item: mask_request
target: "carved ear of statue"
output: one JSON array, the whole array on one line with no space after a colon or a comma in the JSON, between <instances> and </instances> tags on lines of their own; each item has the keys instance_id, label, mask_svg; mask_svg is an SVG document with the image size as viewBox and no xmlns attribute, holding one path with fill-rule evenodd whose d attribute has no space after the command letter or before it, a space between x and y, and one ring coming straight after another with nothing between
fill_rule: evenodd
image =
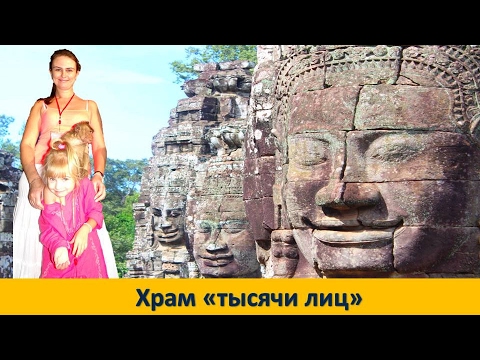
<instances>
[{"instance_id":1,"label":"carved ear of statue","mask_svg":"<svg viewBox=\"0 0 480 360\"><path fill-rule=\"evenodd\" d=\"M477 142L478 143L480 143L480 112L479 112L473 116L470 123L470 127L469 129L472 136Z\"/></svg>"},{"instance_id":2,"label":"carved ear of statue","mask_svg":"<svg viewBox=\"0 0 480 360\"><path fill-rule=\"evenodd\" d=\"M275 147L281 152L282 152L282 145L279 140L279 133L277 129L273 128L270 131L270 132L273 136L274 142Z\"/></svg>"}]
</instances>

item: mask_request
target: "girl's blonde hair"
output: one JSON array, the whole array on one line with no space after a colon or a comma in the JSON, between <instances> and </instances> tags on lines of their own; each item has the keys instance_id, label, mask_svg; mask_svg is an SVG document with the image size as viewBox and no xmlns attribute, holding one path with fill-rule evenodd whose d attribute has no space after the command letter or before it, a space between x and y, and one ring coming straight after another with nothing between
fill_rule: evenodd
<instances>
[{"instance_id":1,"label":"girl's blonde hair","mask_svg":"<svg viewBox=\"0 0 480 360\"><path fill-rule=\"evenodd\" d=\"M88 176L88 172L82 165L82 159L79 158L74 146L69 143L71 142L60 139L56 139L51 143L51 147L48 152L45 158L42 176L44 182L47 183L49 178L60 178L64 177L68 174L74 178L76 186L78 185L81 179Z\"/></svg>"}]
</instances>

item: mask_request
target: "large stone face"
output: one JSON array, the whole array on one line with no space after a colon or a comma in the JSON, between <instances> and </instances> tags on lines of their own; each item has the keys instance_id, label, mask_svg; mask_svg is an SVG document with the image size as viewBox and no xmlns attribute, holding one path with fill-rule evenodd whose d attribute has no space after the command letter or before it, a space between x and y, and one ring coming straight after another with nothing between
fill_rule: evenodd
<instances>
[{"instance_id":1,"label":"large stone face","mask_svg":"<svg viewBox=\"0 0 480 360\"><path fill-rule=\"evenodd\" d=\"M479 95L479 52L476 46L388 46L287 45L283 46L258 46L260 60L253 77L250 111L246 131L244 193L247 215L251 222L255 239L260 246L259 260L267 270L267 277L337 277L479 277L479 222L478 157L479 153L478 122L480 118ZM290 232L299 251L295 272L278 250L279 239L289 239L285 232ZM267 169L258 165L273 159L270 144L274 144L274 164ZM273 191L263 191L266 183Z\"/></svg>"}]
</instances>

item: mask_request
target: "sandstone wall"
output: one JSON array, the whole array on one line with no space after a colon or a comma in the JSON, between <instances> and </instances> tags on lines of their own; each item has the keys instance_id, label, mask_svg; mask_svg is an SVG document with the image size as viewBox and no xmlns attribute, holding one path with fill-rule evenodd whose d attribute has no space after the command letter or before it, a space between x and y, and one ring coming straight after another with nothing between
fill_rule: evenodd
<instances>
[{"instance_id":1,"label":"sandstone wall","mask_svg":"<svg viewBox=\"0 0 480 360\"><path fill-rule=\"evenodd\" d=\"M0 150L0 278L13 278L13 266L12 262L13 252L13 211L16 203L18 190L18 183L21 173L19 169L14 168L12 164L13 160L13 156L10 154Z\"/></svg>"},{"instance_id":2,"label":"sandstone wall","mask_svg":"<svg viewBox=\"0 0 480 360\"><path fill-rule=\"evenodd\" d=\"M230 176L234 161L243 167L243 156L242 149L251 85L251 78L254 64L243 61L232 62L203 64L195 67L199 74L198 79L186 82L183 87L187 98L179 100L176 108L171 110L168 128L163 128L153 137L152 148L153 155L143 173L139 203L134 205L134 212L137 225L133 250L127 254L128 271L125 277L136 278L194 278L200 276L193 254L192 240L195 214L188 214L187 203L194 204L202 194L203 184L208 183L208 192L218 195L241 192L242 182L241 172L235 171L235 177ZM211 162L227 164L222 172L217 173L218 177L214 179L206 173L215 166Z\"/></svg>"},{"instance_id":3,"label":"sandstone wall","mask_svg":"<svg viewBox=\"0 0 480 360\"><path fill-rule=\"evenodd\" d=\"M258 63L251 74L252 64L237 62L199 65L199 79L183 84L186 95L171 112L169 126L160 130L153 138L151 158L143 176L141 201L135 207L137 230L134 249L129 255L129 277L235 277L226 264L220 265L219 243L224 242L223 256L244 257L237 265L251 266L252 248L245 245L254 242L261 272L253 271L247 277L479 277L479 217L478 166L479 72L478 47L469 45L433 46L258 45ZM229 203L238 221L249 224L241 239L243 251L236 250L231 236L210 244L204 233L215 236L214 227L221 233ZM245 206L238 207L234 197L240 187ZM245 221L239 219L245 210ZM203 241L209 246L197 247Z\"/></svg>"}]
</instances>

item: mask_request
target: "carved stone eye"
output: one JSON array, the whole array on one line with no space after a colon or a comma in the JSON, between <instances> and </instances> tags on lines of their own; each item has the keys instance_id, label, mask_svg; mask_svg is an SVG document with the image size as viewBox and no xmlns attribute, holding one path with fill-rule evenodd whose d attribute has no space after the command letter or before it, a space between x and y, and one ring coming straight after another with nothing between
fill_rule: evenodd
<instances>
[{"instance_id":1,"label":"carved stone eye","mask_svg":"<svg viewBox=\"0 0 480 360\"><path fill-rule=\"evenodd\" d=\"M289 152L293 161L298 165L307 166L312 166L320 164L325 162L328 158L329 149L328 142L322 140L309 137L298 136L290 140L289 147Z\"/></svg>"},{"instance_id":2,"label":"carved stone eye","mask_svg":"<svg viewBox=\"0 0 480 360\"><path fill-rule=\"evenodd\" d=\"M366 154L368 158L379 161L384 162L396 163L409 161L412 158L420 155L424 149L425 145L419 136L415 137L398 135L392 135L388 136L380 137L371 144Z\"/></svg>"}]
</instances>

